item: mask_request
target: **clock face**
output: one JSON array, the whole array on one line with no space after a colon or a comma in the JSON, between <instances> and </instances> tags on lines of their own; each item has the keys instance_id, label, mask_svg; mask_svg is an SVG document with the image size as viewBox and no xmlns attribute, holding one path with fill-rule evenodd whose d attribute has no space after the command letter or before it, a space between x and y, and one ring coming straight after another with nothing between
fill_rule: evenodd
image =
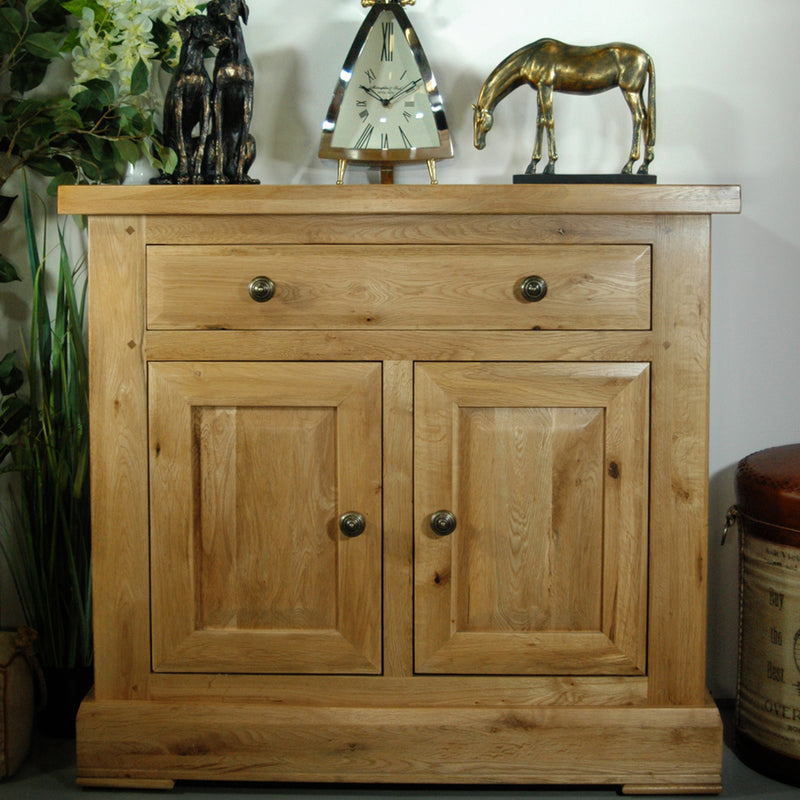
<instances>
[{"instance_id":1,"label":"clock face","mask_svg":"<svg viewBox=\"0 0 800 800\"><path fill-rule=\"evenodd\" d=\"M428 148L439 146L439 137L424 81L411 49L406 41L392 12L382 11L367 37L344 93L331 143L333 148L378 149L397 149Z\"/></svg>"},{"instance_id":2,"label":"clock face","mask_svg":"<svg viewBox=\"0 0 800 800\"><path fill-rule=\"evenodd\" d=\"M341 74L323 130L320 156L358 160L411 160L450 157L452 150L441 101L434 79L414 32L399 4L374 5L357 36Z\"/></svg>"}]
</instances>

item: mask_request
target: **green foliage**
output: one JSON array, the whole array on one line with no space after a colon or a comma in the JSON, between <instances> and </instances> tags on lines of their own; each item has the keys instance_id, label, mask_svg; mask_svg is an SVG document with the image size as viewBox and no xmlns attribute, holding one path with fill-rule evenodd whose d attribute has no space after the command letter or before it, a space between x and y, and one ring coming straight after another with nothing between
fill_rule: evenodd
<instances>
[{"instance_id":1,"label":"green foliage","mask_svg":"<svg viewBox=\"0 0 800 800\"><path fill-rule=\"evenodd\" d=\"M148 68L142 60L136 65L130 89L120 94L111 82L99 79L83 85L83 89L72 97L64 90L54 94L43 91L42 83L52 62L60 60L75 38L74 18L69 13L73 7L80 12L87 2L51 0L0 0L0 188L13 173L26 166L51 179L48 191L54 195L60 185L82 183L114 183L119 181L129 163L144 155L151 157L156 166L167 166L174 156L159 144L160 135L155 125L152 109L136 102L136 97L148 90Z\"/></svg>"},{"instance_id":2,"label":"green foliage","mask_svg":"<svg viewBox=\"0 0 800 800\"><path fill-rule=\"evenodd\" d=\"M10 569L28 624L38 631L37 645L44 666L83 666L92 664L89 490L88 369L84 331L85 285L81 293L76 292L74 271L64 242L63 230L58 230L58 245L50 255L44 235L39 246L28 190L24 183L23 206L30 274L33 288L31 325L26 348L25 373L15 366L13 352L0 359L0 464L3 471L17 474L4 515L4 536L0 538L0 550ZM55 272L57 286L54 300L48 301L46 286L51 272ZM48 255L57 256L57 267L48 266ZM21 396L24 377L27 381L27 396Z\"/></svg>"},{"instance_id":3,"label":"green foliage","mask_svg":"<svg viewBox=\"0 0 800 800\"><path fill-rule=\"evenodd\" d=\"M54 196L61 185L119 182L129 164L146 154L157 167L170 173L176 162L175 154L161 145L152 110L134 100L147 89L147 68L141 60L134 70L136 78L127 94L120 94L111 82L98 79L85 84L72 97L65 88L48 91L42 85L51 63L62 61L64 52L75 33L75 22L70 12L73 6L80 11L87 3L83 0L63 3L59 0L0 0L0 193L8 179L20 169L28 168L50 179L47 193ZM4 276L16 273L15 267L0 253L0 271ZM12 199L0 194L6 211Z\"/></svg>"}]
</instances>

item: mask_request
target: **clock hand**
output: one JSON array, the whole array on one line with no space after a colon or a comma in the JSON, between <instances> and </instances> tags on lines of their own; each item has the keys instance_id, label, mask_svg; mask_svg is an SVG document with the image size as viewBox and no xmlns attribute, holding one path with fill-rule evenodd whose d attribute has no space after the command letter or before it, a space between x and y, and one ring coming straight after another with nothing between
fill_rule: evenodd
<instances>
[{"instance_id":1,"label":"clock hand","mask_svg":"<svg viewBox=\"0 0 800 800\"><path fill-rule=\"evenodd\" d=\"M363 85L359 85L359 88L363 89L365 92L379 101L385 106L389 106L389 101L383 97L371 88Z\"/></svg>"},{"instance_id":2,"label":"clock hand","mask_svg":"<svg viewBox=\"0 0 800 800\"><path fill-rule=\"evenodd\" d=\"M388 104L393 102L400 97L412 91L420 84L422 79L420 78L410 82L406 85L397 91L388 99Z\"/></svg>"}]
</instances>

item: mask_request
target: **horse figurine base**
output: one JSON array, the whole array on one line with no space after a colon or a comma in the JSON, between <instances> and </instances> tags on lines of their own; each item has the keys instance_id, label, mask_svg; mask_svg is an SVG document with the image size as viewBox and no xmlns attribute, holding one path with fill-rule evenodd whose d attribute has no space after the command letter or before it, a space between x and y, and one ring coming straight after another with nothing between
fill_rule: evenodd
<instances>
[{"instance_id":1,"label":"horse figurine base","mask_svg":"<svg viewBox=\"0 0 800 800\"><path fill-rule=\"evenodd\" d=\"M622 173L600 174L514 174L513 179L513 184L653 184L657 184L657 176L648 174L626 174Z\"/></svg>"}]
</instances>

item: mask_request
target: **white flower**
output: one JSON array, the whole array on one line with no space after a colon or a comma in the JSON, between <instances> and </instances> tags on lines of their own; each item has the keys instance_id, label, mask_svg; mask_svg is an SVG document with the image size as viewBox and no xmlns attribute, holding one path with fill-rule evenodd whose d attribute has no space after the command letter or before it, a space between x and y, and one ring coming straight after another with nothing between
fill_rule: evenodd
<instances>
[{"instance_id":1,"label":"white flower","mask_svg":"<svg viewBox=\"0 0 800 800\"><path fill-rule=\"evenodd\" d=\"M164 53L160 53L153 34L154 21L158 20L174 28L174 22L197 12L198 0L96 0L95 8L99 7L104 13L96 13L92 7L84 7L79 23L79 44L72 51L76 80L72 90L73 94L81 90L81 84L93 79L104 79L111 83L118 95L130 96L132 72L140 60L145 64L151 77L149 92L131 98L126 96L126 101L142 108L150 107L158 110L160 104L158 75L161 59L166 57ZM177 53L180 48L180 37L177 31L173 30L167 43L168 50ZM174 66L176 59L169 66Z\"/></svg>"},{"instance_id":2,"label":"white flower","mask_svg":"<svg viewBox=\"0 0 800 800\"><path fill-rule=\"evenodd\" d=\"M193 14L197 13L197 8L198 2L195 0L177 0L173 3L166 3L166 8L161 18L165 22L170 22L184 18Z\"/></svg>"}]
</instances>

